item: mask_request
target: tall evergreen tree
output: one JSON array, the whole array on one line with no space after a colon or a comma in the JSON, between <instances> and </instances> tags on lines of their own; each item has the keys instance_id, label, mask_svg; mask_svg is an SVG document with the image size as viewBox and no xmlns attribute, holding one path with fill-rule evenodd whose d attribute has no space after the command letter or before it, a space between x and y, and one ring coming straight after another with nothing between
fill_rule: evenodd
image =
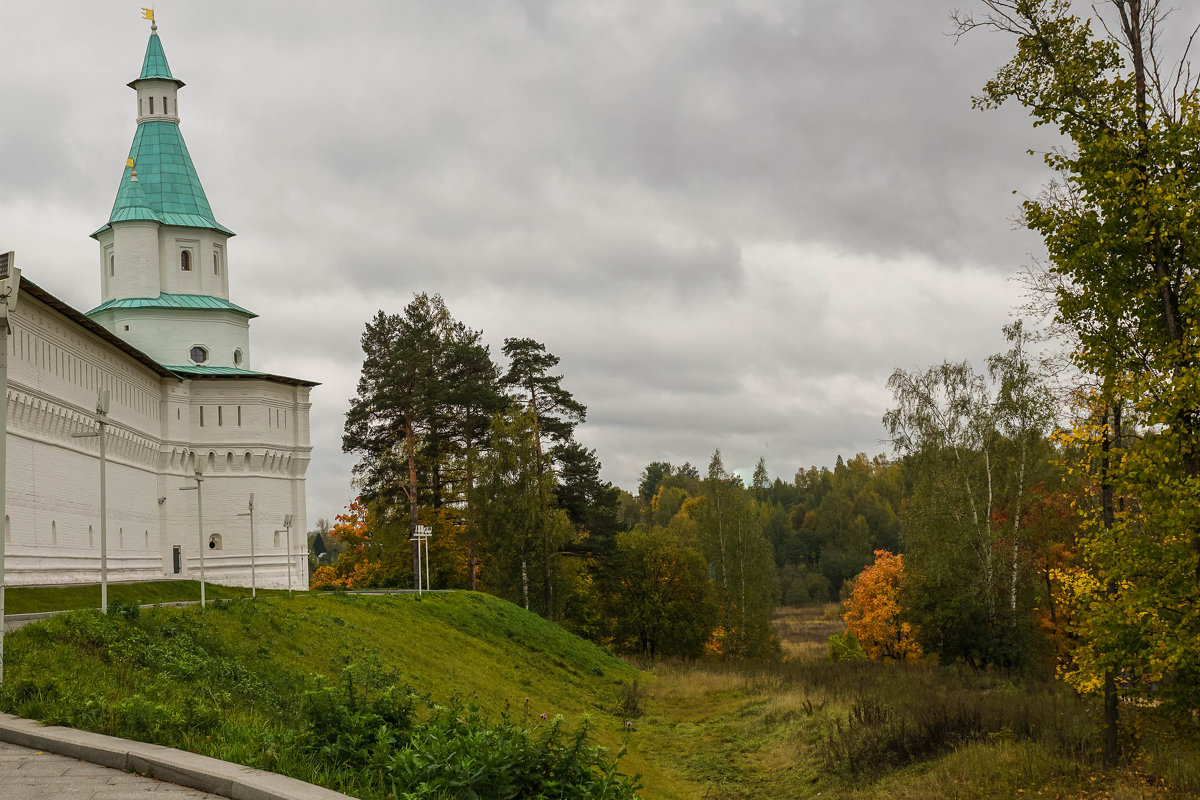
<instances>
[{"instance_id":1,"label":"tall evergreen tree","mask_svg":"<svg viewBox=\"0 0 1200 800\"><path fill-rule=\"evenodd\" d=\"M415 533L422 505L438 511L449 500L460 500L469 481L469 454L483 436L491 416L505 403L498 387L498 371L481 340L481 334L453 319L440 295L416 294L400 316L379 312L367 326L362 338L364 360L356 398L352 399L344 428L343 449L361 456L354 469L362 498L385 510L404 510L410 534ZM420 568L414 541L414 584Z\"/></svg>"},{"instance_id":2,"label":"tall evergreen tree","mask_svg":"<svg viewBox=\"0 0 1200 800\"><path fill-rule=\"evenodd\" d=\"M547 351L544 345L529 338L506 338L502 351L511 362L502 382L514 401L527 410L532 421L538 474L551 471L550 459L542 439L548 439L552 445L564 445L571 440L575 426L586 419L586 407L577 401L561 384L563 376L551 374L551 370L559 363L560 359ZM542 533L543 555L543 583L544 603L548 618L554 619L551 531L545 529Z\"/></svg>"}]
</instances>

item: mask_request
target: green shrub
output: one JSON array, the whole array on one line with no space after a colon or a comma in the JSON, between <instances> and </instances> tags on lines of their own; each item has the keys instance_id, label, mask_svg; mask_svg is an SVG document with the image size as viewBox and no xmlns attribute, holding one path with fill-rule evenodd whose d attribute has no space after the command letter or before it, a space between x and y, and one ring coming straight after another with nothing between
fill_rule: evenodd
<instances>
[{"instance_id":1,"label":"green shrub","mask_svg":"<svg viewBox=\"0 0 1200 800\"><path fill-rule=\"evenodd\" d=\"M832 661L839 662L865 660L867 657L856 634L849 631L843 634L834 634L829 636L829 656Z\"/></svg>"},{"instance_id":2,"label":"green shrub","mask_svg":"<svg viewBox=\"0 0 1200 800\"><path fill-rule=\"evenodd\" d=\"M306 691L303 706L306 729L297 746L328 769L355 776L382 795L419 799L476 800L481 797L509 800L521 798L579 798L583 800L631 800L640 786L639 776L623 776L603 748L591 745L587 721L572 732L560 718L530 720L527 705L520 724L503 713L498 721L489 719L478 706L456 700L446 707L437 706L407 686L386 685L382 690L370 690L355 684L355 669L343 669L339 685ZM430 711L426 719L417 719L418 700Z\"/></svg>"}]
</instances>

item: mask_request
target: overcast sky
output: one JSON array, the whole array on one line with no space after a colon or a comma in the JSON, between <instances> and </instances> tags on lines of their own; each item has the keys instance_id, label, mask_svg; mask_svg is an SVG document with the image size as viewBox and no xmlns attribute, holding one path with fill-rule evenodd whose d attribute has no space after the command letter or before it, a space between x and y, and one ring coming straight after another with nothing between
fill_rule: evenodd
<instances>
[{"instance_id":1,"label":"overcast sky","mask_svg":"<svg viewBox=\"0 0 1200 800\"><path fill-rule=\"evenodd\" d=\"M789 480L799 466L831 465L838 454L881 453L889 372L995 353L1021 292L1010 277L1039 250L1038 240L1012 226L1021 194L1035 194L1048 175L1027 149L1050 145L1020 109L972 111L970 97L1009 55L1012 40L979 32L956 44L949 35L949 0L708 0L280 2L160 1L156 5L160 37L181 90L182 130L217 219L238 233L229 248L230 299L261 314L251 325L254 368L321 381L313 393L309 520L338 513L349 500L352 457L340 452L343 417L361 365L360 333L377 309L400 312L415 292L441 292L455 317L483 331L497 358L505 336L534 337L560 357L564 384L589 410L577 438L597 450L607 479L634 491L641 468L652 459L703 466L717 446L731 468L747 471L764 455L771 474ZM98 244L87 235L106 221L135 128L135 93L124 85L139 73L149 27L137 4L77 0L52 4L5 2L0 11L0 249L15 249L26 276L83 311L99 303Z\"/></svg>"}]
</instances>

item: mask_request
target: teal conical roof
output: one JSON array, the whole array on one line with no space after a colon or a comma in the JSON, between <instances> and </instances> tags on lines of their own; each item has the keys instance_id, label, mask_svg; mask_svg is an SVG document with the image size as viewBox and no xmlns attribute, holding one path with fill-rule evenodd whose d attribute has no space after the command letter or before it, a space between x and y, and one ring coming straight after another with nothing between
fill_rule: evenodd
<instances>
[{"instance_id":1,"label":"teal conical roof","mask_svg":"<svg viewBox=\"0 0 1200 800\"><path fill-rule=\"evenodd\" d=\"M110 221L138 220L153 219L154 214L138 180L133 180L131 170L128 166L117 196L121 197L121 211L119 220L116 207Z\"/></svg>"},{"instance_id":2,"label":"teal conical roof","mask_svg":"<svg viewBox=\"0 0 1200 800\"><path fill-rule=\"evenodd\" d=\"M151 120L139 123L129 154L134 161L134 167L125 167L108 224L95 232L93 236L108 228L111 223L135 220L149 220L168 225L214 229L233 236L231 231L216 221L177 123L163 120ZM138 181L131 181L133 168L137 171Z\"/></svg>"},{"instance_id":3,"label":"teal conical roof","mask_svg":"<svg viewBox=\"0 0 1200 800\"><path fill-rule=\"evenodd\" d=\"M220 224L215 218L188 151L177 121L151 118L138 125L129 153L134 165L125 167L108 223L93 233L93 238L116 222L135 221L153 221L168 225L210 229L233 235L232 231ZM183 84L172 77L158 34L151 33L141 75L131 86L142 80L172 80ZM130 180L135 169L139 180Z\"/></svg>"},{"instance_id":4,"label":"teal conical roof","mask_svg":"<svg viewBox=\"0 0 1200 800\"><path fill-rule=\"evenodd\" d=\"M141 72L138 78L134 81L130 82L129 86L134 86L138 81L152 79L171 80L181 87L185 84L175 78L172 74L159 37L156 32L152 32L149 38Z\"/></svg>"}]
</instances>

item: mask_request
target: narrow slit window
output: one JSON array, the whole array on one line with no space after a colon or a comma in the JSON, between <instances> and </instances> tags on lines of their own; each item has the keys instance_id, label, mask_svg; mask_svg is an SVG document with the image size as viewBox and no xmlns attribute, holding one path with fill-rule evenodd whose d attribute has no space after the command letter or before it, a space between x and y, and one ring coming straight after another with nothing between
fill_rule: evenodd
<instances>
[{"instance_id":1,"label":"narrow slit window","mask_svg":"<svg viewBox=\"0 0 1200 800\"><path fill-rule=\"evenodd\" d=\"M140 117L144 115L143 107L144 107L143 101L140 97L138 101L139 112L138 113Z\"/></svg>"},{"instance_id":2,"label":"narrow slit window","mask_svg":"<svg viewBox=\"0 0 1200 800\"><path fill-rule=\"evenodd\" d=\"M213 256L213 271L214 275L220 275L220 258L219 253L214 251Z\"/></svg>"},{"instance_id":3,"label":"narrow slit window","mask_svg":"<svg viewBox=\"0 0 1200 800\"><path fill-rule=\"evenodd\" d=\"M241 409L240 404L237 408L237 426L241 427L242 423L241 414Z\"/></svg>"},{"instance_id":4,"label":"narrow slit window","mask_svg":"<svg viewBox=\"0 0 1200 800\"><path fill-rule=\"evenodd\" d=\"M163 114L168 114L169 112L168 99L165 97L163 97Z\"/></svg>"},{"instance_id":5,"label":"narrow slit window","mask_svg":"<svg viewBox=\"0 0 1200 800\"><path fill-rule=\"evenodd\" d=\"M109 273L110 277L115 275L115 256L110 254L109 259Z\"/></svg>"},{"instance_id":6,"label":"narrow slit window","mask_svg":"<svg viewBox=\"0 0 1200 800\"><path fill-rule=\"evenodd\" d=\"M149 112L152 116L155 113L154 108L154 98L150 96L149 101Z\"/></svg>"},{"instance_id":7,"label":"narrow slit window","mask_svg":"<svg viewBox=\"0 0 1200 800\"><path fill-rule=\"evenodd\" d=\"M223 426L223 407L218 405L218 427Z\"/></svg>"},{"instance_id":8,"label":"narrow slit window","mask_svg":"<svg viewBox=\"0 0 1200 800\"><path fill-rule=\"evenodd\" d=\"M200 427L204 427L204 407L200 405L199 410L199 423Z\"/></svg>"}]
</instances>

